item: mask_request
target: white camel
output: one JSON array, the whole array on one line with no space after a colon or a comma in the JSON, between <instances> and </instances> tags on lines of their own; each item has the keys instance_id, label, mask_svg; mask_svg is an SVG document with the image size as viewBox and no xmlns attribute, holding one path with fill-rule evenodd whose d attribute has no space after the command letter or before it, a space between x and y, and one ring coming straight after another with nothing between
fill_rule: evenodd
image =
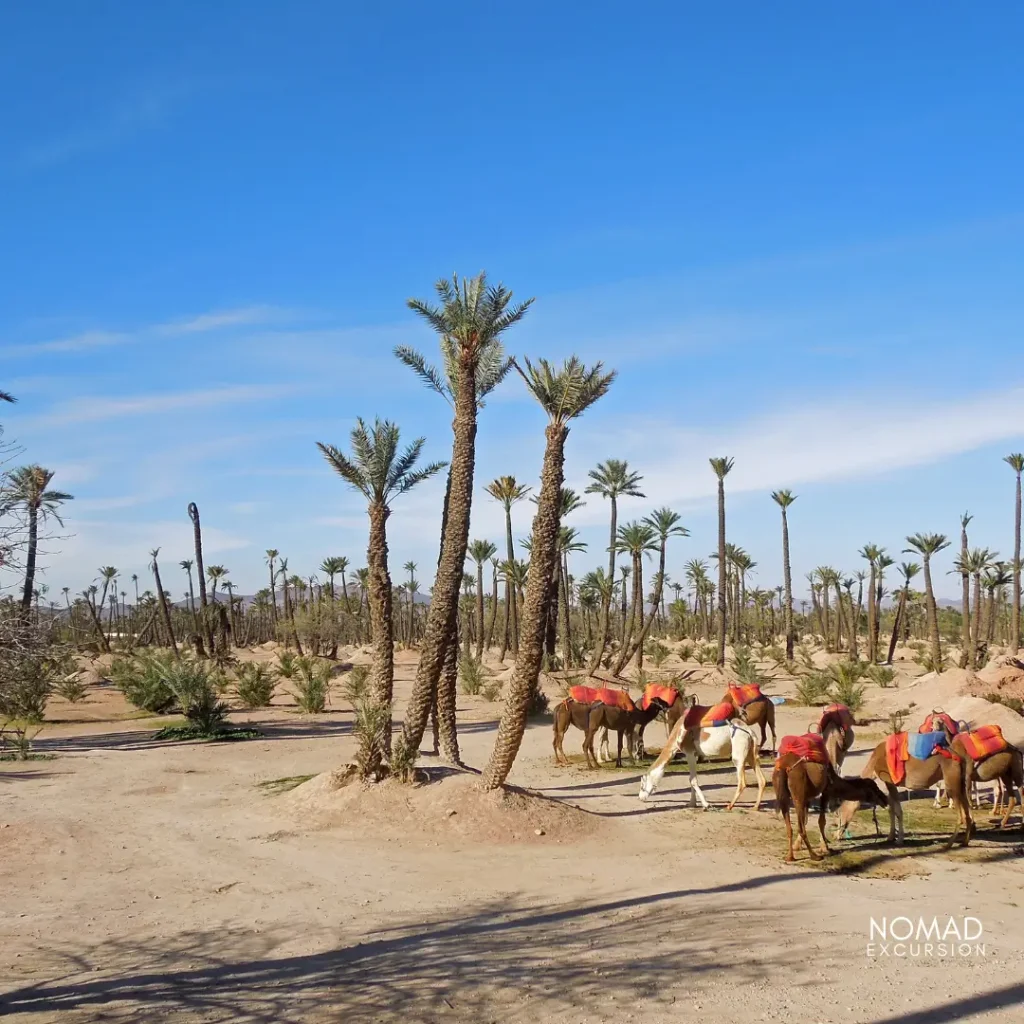
<instances>
[{"instance_id":1,"label":"white camel","mask_svg":"<svg viewBox=\"0 0 1024 1024\"><path fill-rule=\"evenodd\" d=\"M737 772L737 789L727 808L731 810L746 788L746 768L753 767L759 791L753 809L759 808L767 782L758 760L758 741L752 729L742 722L735 720L716 726L695 726L688 729L684 728L684 719L679 719L673 728L667 744L647 774L641 778L639 797L644 802L652 797L672 757L681 750L686 756L689 770L690 806L695 807L698 798L703 809L708 809L709 805L697 781L696 761L698 753L709 759L730 757Z\"/></svg>"}]
</instances>

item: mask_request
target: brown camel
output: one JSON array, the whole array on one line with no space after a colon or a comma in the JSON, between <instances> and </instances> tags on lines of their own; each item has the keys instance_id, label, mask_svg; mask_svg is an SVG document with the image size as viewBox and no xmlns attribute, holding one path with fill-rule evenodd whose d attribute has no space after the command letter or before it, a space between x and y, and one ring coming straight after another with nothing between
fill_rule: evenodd
<instances>
[{"instance_id":1,"label":"brown camel","mask_svg":"<svg viewBox=\"0 0 1024 1024\"><path fill-rule=\"evenodd\" d=\"M878 780L887 788L890 823L888 842L902 845L904 838L903 810L899 795L900 788L909 792L933 789L938 780L942 780L958 812L953 833L947 846L951 847L959 836L962 821L964 825L963 845L967 847L973 826L966 787L966 774L964 762L936 753L923 760L909 757L905 763L905 775L899 784L894 783L888 767L886 755L886 741L882 741L874 750L861 773L861 778ZM855 800L841 802L838 828L840 835L848 825L859 805Z\"/></svg>"},{"instance_id":2,"label":"brown camel","mask_svg":"<svg viewBox=\"0 0 1024 1024\"><path fill-rule=\"evenodd\" d=\"M845 726L833 719L826 721L821 734L824 740L830 763L839 772L847 754L852 747L855 737L853 725Z\"/></svg>"},{"instance_id":3,"label":"brown camel","mask_svg":"<svg viewBox=\"0 0 1024 1024\"><path fill-rule=\"evenodd\" d=\"M847 779L841 776L828 764L810 761L793 753L786 753L776 763L771 782L775 791L778 809L786 824L788 848L786 863L795 861L793 830L790 814L791 806L795 806L799 835L811 859L818 860L831 852L825 833L826 809L837 801L847 801L858 806L864 802L874 809L887 806L887 800L873 780L862 778ZM816 852L811 848L806 831L806 823L811 800L821 797L818 825L822 840L822 851Z\"/></svg>"},{"instance_id":4,"label":"brown camel","mask_svg":"<svg viewBox=\"0 0 1024 1024\"><path fill-rule=\"evenodd\" d=\"M556 765L568 767L569 763L563 748L563 738L571 724L584 732L583 751L589 768L596 769L600 766L594 751L594 738L599 729L611 730L617 733L617 748L616 767L622 767L622 756L623 734L627 737L629 755L635 764L634 735L638 715L644 712L630 711L601 703L588 704L575 701L570 696L556 706L554 716L554 736L553 743Z\"/></svg>"},{"instance_id":5,"label":"brown camel","mask_svg":"<svg viewBox=\"0 0 1024 1024\"><path fill-rule=\"evenodd\" d=\"M696 705L696 695L679 695L672 705L667 705L659 699L652 700L646 710L638 708L637 758L642 759L646 758L646 750L644 742L644 731L646 727L660 712L664 711L667 734L671 734L672 729L677 721L683 716L685 712Z\"/></svg>"},{"instance_id":6,"label":"brown camel","mask_svg":"<svg viewBox=\"0 0 1024 1024\"><path fill-rule=\"evenodd\" d=\"M1004 750L976 761L968 753L961 734L952 734L946 729L951 751L963 760L966 790L970 794L973 783L978 782L998 781L1001 789L999 802L994 802L994 813L999 813L1004 793L1006 801L1005 812L1000 822L1000 829L1008 828L1011 815L1019 796L1022 808L1021 830L1024 831L1024 758L1022 751L1011 744Z\"/></svg>"},{"instance_id":7,"label":"brown camel","mask_svg":"<svg viewBox=\"0 0 1024 1024\"><path fill-rule=\"evenodd\" d=\"M771 752L775 752L777 744L775 721L775 706L769 697L763 695L742 705L745 715L745 721L752 728L760 728L760 740L759 753L763 750L766 740L767 730L771 732L772 741ZM731 703L739 709L740 708L731 692L727 690L721 701Z\"/></svg>"}]
</instances>

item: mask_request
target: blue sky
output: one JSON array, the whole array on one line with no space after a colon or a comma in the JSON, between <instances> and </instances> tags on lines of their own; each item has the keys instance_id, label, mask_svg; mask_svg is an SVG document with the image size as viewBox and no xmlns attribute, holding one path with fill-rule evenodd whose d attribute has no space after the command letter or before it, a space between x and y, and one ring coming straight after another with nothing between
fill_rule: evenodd
<instances>
[{"instance_id":1,"label":"blue sky","mask_svg":"<svg viewBox=\"0 0 1024 1024\"><path fill-rule=\"evenodd\" d=\"M517 354L602 359L620 372L612 393L572 429L566 475L578 487L599 458L626 457L644 476L649 499L625 503L627 518L665 503L680 510L693 535L670 550L670 574L714 546L712 454L736 457L729 483L729 533L759 561L755 584L780 582L776 487L791 487L794 570L800 575L825 562L852 572L867 541L898 551L907 532L957 532L960 511L973 511L972 539L1010 555L1013 478L1000 456L1024 447L1024 184L1022 10L1018 4L675 4L393 3L382 5L291 3L21 5L0 15L0 211L5 243L0 251L0 386L21 400L2 412L4 428L72 494L66 537L48 544L46 583L81 590L105 563L146 577L147 550L160 544L169 563L189 555L188 501L201 505L210 562L223 562L244 592L263 585L262 551L275 546L305 575L330 553L364 564L364 508L323 465L314 441L344 444L355 416L387 416L428 439L427 457L447 458L450 412L392 359L395 343L437 346L403 305L408 296L428 297L438 276L486 270L536 306L507 340ZM478 484L506 472L534 482L540 469L543 417L516 380L508 380L481 416ZM393 566L414 558L428 583L436 552L441 483L398 500L391 523ZM603 562L607 505L594 497L572 518L592 547L576 570ZM479 491L472 534L500 540L501 514ZM942 592L956 593L946 560L937 574ZM530 528L525 504L515 522L519 535Z\"/></svg>"}]
</instances>

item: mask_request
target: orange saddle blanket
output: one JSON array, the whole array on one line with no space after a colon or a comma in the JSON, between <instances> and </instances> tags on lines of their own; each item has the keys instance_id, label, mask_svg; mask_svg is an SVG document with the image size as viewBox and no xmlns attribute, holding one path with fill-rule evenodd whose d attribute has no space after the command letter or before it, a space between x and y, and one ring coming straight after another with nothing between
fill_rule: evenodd
<instances>
[{"instance_id":1,"label":"orange saddle blanket","mask_svg":"<svg viewBox=\"0 0 1024 1024\"><path fill-rule=\"evenodd\" d=\"M958 731L958 727L955 721L947 713L937 710L927 715L919 729L919 733L923 734L935 731L940 731L946 728L950 734L956 735Z\"/></svg>"},{"instance_id":2,"label":"orange saddle blanket","mask_svg":"<svg viewBox=\"0 0 1024 1024\"><path fill-rule=\"evenodd\" d=\"M735 708L731 701L724 701L709 709L701 719L700 725L705 726L710 726L723 724L735 716Z\"/></svg>"},{"instance_id":3,"label":"orange saddle blanket","mask_svg":"<svg viewBox=\"0 0 1024 1024\"><path fill-rule=\"evenodd\" d=\"M782 738L778 750L777 766L783 755L792 754L807 761L824 764L828 761L827 751L823 737L819 734L813 733L808 733L801 735L787 735Z\"/></svg>"},{"instance_id":4,"label":"orange saddle blanket","mask_svg":"<svg viewBox=\"0 0 1024 1024\"><path fill-rule=\"evenodd\" d=\"M852 728L854 724L853 715L845 704L834 703L825 708L819 721L819 732L824 733L826 727L830 725L844 730Z\"/></svg>"},{"instance_id":5,"label":"orange saddle blanket","mask_svg":"<svg viewBox=\"0 0 1024 1024\"><path fill-rule=\"evenodd\" d=\"M908 735L905 731L887 736L885 744L886 765L890 776L894 784L898 785L902 783L905 776L906 762L909 756L908 745Z\"/></svg>"},{"instance_id":6,"label":"orange saddle blanket","mask_svg":"<svg viewBox=\"0 0 1024 1024\"><path fill-rule=\"evenodd\" d=\"M608 687L598 688L579 685L570 687L569 697L576 702L590 704L599 703L629 711L635 710L635 705L626 691Z\"/></svg>"},{"instance_id":7,"label":"orange saddle blanket","mask_svg":"<svg viewBox=\"0 0 1024 1024\"><path fill-rule=\"evenodd\" d=\"M1001 732L1001 728L997 725L985 725L960 735L966 753L975 761L979 761L1007 749L1008 744Z\"/></svg>"},{"instance_id":8,"label":"orange saddle blanket","mask_svg":"<svg viewBox=\"0 0 1024 1024\"><path fill-rule=\"evenodd\" d=\"M641 709L647 710L654 700L658 700L667 706L672 706L678 697L678 691L668 686L661 684L653 683L647 685L639 705Z\"/></svg>"},{"instance_id":9,"label":"orange saddle blanket","mask_svg":"<svg viewBox=\"0 0 1024 1024\"><path fill-rule=\"evenodd\" d=\"M762 698L763 696L760 686L757 684L731 684L728 688L728 692L722 701L730 701L738 707L741 707L751 702Z\"/></svg>"}]
</instances>

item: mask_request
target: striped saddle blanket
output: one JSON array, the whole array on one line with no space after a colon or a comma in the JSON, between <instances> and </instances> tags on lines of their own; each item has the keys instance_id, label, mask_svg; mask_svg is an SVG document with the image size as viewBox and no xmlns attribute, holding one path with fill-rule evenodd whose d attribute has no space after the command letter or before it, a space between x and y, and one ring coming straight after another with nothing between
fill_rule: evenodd
<instances>
[{"instance_id":1,"label":"striped saddle blanket","mask_svg":"<svg viewBox=\"0 0 1024 1024\"><path fill-rule=\"evenodd\" d=\"M667 685L653 683L647 685L638 706L643 710L647 710L656 699L666 706L672 706L678 698L678 691Z\"/></svg>"},{"instance_id":2,"label":"striped saddle blanket","mask_svg":"<svg viewBox=\"0 0 1024 1024\"><path fill-rule=\"evenodd\" d=\"M807 733L802 735L788 735L783 737L778 748L777 767L783 756L787 754L792 754L806 761L823 764L828 762L828 757L824 739L820 734L812 733Z\"/></svg>"},{"instance_id":3,"label":"striped saddle blanket","mask_svg":"<svg viewBox=\"0 0 1024 1024\"><path fill-rule=\"evenodd\" d=\"M738 707L742 707L751 702L762 698L763 696L760 686L757 684L733 684L728 687L728 692L723 699L723 701L730 701Z\"/></svg>"},{"instance_id":4,"label":"striped saddle blanket","mask_svg":"<svg viewBox=\"0 0 1024 1024\"><path fill-rule=\"evenodd\" d=\"M910 756L922 760L926 759L938 750L943 752L948 746L948 740L946 732L941 730L930 732L921 732L909 735L908 742L908 751Z\"/></svg>"},{"instance_id":5,"label":"striped saddle blanket","mask_svg":"<svg viewBox=\"0 0 1024 1024\"><path fill-rule=\"evenodd\" d=\"M597 688L581 685L570 687L569 695L572 700L579 703L590 704L601 703L611 707L616 707L626 711L635 711L635 705L627 692L609 687Z\"/></svg>"},{"instance_id":6,"label":"striped saddle blanket","mask_svg":"<svg viewBox=\"0 0 1024 1024\"><path fill-rule=\"evenodd\" d=\"M689 708L683 718L683 729L689 729L701 726L712 726L724 724L736 717L736 708L731 702L723 702L711 707L696 705Z\"/></svg>"},{"instance_id":7,"label":"striped saddle blanket","mask_svg":"<svg viewBox=\"0 0 1024 1024\"><path fill-rule=\"evenodd\" d=\"M919 733L924 734L947 729L953 735L957 734L958 730L957 723L946 713L938 709L927 715L919 729Z\"/></svg>"},{"instance_id":8,"label":"striped saddle blanket","mask_svg":"<svg viewBox=\"0 0 1024 1024\"><path fill-rule=\"evenodd\" d=\"M885 743L885 752L887 769L894 784L898 785L902 783L905 776L906 762L909 756L908 741L908 735L905 731L887 736Z\"/></svg>"},{"instance_id":9,"label":"striped saddle blanket","mask_svg":"<svg viewBox=\"0 0 1024 1024\"><path fill-rule=\"evenodd\" d=\"M828 726L839 728L846 730L852 728L854 724L853 715L845 704L834 703L825 708L819 721L819 731L823 734Z\"/></svg>"},{"instance_id":10,"label":"striped saddle blanket","mask_svg":"<svg viewBox=\"0 0 1024 1024\"><path fill-rule=\"evenodd\" d=\"M1001 733L1001 728L997 725L985 725L965 733L960 734L965 751L975 762L1006 750L1009 745Z\"/></svg>"}]
</instances>

